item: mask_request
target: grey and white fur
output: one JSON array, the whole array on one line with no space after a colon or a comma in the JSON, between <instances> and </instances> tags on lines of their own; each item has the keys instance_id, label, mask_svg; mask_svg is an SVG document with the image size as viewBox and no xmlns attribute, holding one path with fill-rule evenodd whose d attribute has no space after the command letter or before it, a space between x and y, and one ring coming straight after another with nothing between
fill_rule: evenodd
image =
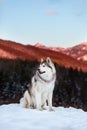
<instances>
[{"instance_id":1,"label":"grey and white fur","mask_svg":"<svg viewBox=\"0 0 87 130\"><path fill-rule=\"evenodd\" d=\"M56 78L56 70L54 64L48 56L45 61L42 59L41 58L41 62L37 70L36 71L35 75L32 77L31 82L31 86L27 89L29 90L26 90L23 96L23 98L21 98L20 102L23 107L28 108L34 108L40 110L46 109L46 107L47 103L49 107L49 111L50 111L54 110L52 108L52 100L53 92L55 84Z\"/></svg>"}]
</instances>

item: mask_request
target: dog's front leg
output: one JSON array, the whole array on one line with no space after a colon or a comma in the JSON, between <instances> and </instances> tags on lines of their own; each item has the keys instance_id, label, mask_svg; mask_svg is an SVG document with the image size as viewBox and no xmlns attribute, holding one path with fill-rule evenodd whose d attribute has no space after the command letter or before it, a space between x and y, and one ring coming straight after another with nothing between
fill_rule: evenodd
<instances>
[{"instance_id":1,"label":"dog's front leg","mask_svg":"<svg viewBox=\"0 0 87 130\"><path fill-rule=\"evenodd\" d=\"M52 107L52 93L49 93L48 96L48 101L49 111L54 111Z\"/></svg>"},{"instance_id":2,"label":"dog's front leg","mask_svg":"<svg viewBox=\"0 0 87 130\"><path fill-rule=\"evenodd\" d=\"M41 105L41 93L40 92L36 92L36 109L41 110L42 110Z\"/></svg>"}]
</instances>

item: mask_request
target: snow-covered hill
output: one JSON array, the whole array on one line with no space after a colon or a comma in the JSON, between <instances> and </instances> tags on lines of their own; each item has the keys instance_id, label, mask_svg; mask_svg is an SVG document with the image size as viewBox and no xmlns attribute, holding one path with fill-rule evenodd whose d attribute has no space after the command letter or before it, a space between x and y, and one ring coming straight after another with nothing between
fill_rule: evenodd
<instances>
[{"instance_id":1,"label":"snow-covered hill","mask_svg":"<svg viewBox=\"0 0 87 130\"><path fill-rule=\"evenodd\" d=\"M57 52L61 52L72 57L73 57L78 60L85 61L87 62L87 42L84 42L75 46L66 48L60 47L52 47L44 46L44 44L39 43L35 44L35 47L47 49L52 50Z\"/></svg>"},{"instance_id":2,"label":"snow-covered hill","mask_svg":"<svg viewBox=\"0 0 87 130\"><path fill-rule=\"evenodd\" d=\"M85 112L80 109L76 109L71 107L69 108L58 107L54 107L54 109L55 111L50 112L47 110L41 111L29 109L23 108L18 104L10 104L8 105L4 105L0 106L0 130L87 130L87 112Z\"/></svg>"},{"instance_id":3,"label":"snow-covered hill","mask_svg":"<svg viewBox=\"0 0 87 130\"><path fill-rule=\"evenodd\" d=\"M63 53L71 56L77 59L77 60L86 61L87 63L87 42L83 43L82 43L73 47L68 48L64 49L63 49L59 52L63 52Z\"/></svg>"},{"instance_id":4,"label":"snow-covered hill","mask_svg":"<svg viewBox=\"0 0 87 130\"><path fill-rule=\"evenodd\" d=\"M20 43L15 42L6 40L1 40L0 38L0 59L16 60L17 59L32 61L36 61L34 60L40 61L41 58L45 59L46 57L50 57L52 60L54 62L61 66L64 66L66 68L71 68L81 70L85 72L87 72L87 63L82 62L83 60L80 61L81 57L80 58L78 57L79 60L76 59L78 58L76 58L71 55L71 52L70 47L67 54L67 50L63 48L59 47L58 48L54 47L47 47L42 44L38 43L34 46L30 45L24 45ZM84 54L84 59L86 60L87 51L85 56ZM70 49L70 53L69 51Z\"/></svg>"}]
</instances>

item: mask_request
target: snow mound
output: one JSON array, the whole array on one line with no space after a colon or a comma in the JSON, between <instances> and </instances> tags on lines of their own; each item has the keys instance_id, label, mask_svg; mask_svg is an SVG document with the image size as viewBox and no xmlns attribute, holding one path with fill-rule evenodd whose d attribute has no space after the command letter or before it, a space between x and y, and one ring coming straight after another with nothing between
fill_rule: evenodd
<instances>
[{"instance_id":1,"label":"snow mound","mask_svg":"<svg viewBox=\"0 0 87 130\"><path fill-rule=\"evenodd\" d=\"M18 104L11 104L7 105L4 105L0 106L0 130L87 130L87 113L80 109L76 109L71 107L69 108L58 107L54 107L54 111L50 112L47 110L40 111L35 109L29 109L23 108Z\"/></svg>"}]
</instances>

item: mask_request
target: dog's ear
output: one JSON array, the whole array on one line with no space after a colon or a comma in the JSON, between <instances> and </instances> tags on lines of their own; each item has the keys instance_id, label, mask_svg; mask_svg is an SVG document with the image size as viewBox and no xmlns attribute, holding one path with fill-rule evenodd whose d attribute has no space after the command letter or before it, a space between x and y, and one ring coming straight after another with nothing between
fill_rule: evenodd
<instances>
[{"instance_id":1,"label":"dog's ear","mask_svg":"<svg viewBox=\"0 0 87 130\"><path fill-rule=\"evenodd\" d=\"M50 56L49 58L48 56L46 60L47 64L50 64L51 62Z\"/></svg>"},{"instance_id":2,"label":"dog's ear","mask_svg":"<svg viewBox=\"0 0 87 130\"><path fill-rule=\"evenodd\" d=\"M41 63L44 61L42 57L41 59Z\"/></svg>"}]
</instances>

